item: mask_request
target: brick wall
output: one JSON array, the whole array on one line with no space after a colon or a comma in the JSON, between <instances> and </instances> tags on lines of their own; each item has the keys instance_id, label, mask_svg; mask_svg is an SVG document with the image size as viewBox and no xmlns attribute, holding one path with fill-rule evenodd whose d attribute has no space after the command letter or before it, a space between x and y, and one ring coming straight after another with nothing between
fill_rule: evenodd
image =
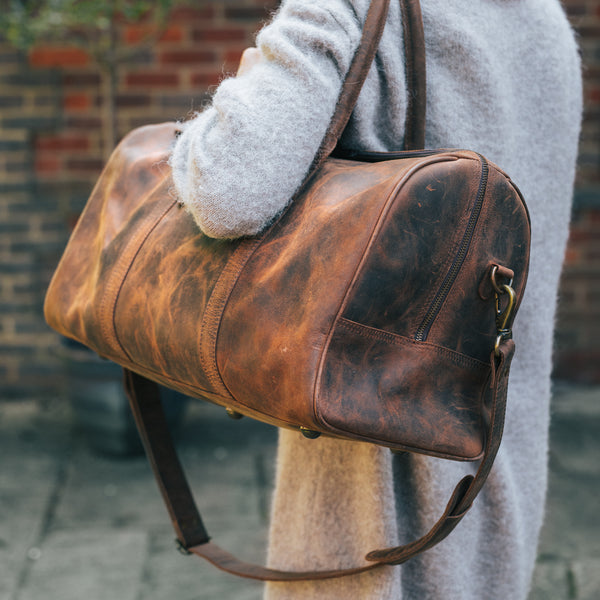
<instances>
[{"instance_id":1,"label":"brick wall","mask_svg":"<svg viewBox=\"0 0 600 600\"><path fill-rule=\"evenodd\" d=\"M33 178L35 155L32 143L34 131L53 130L59 126L61 117L59 88L60 76L54 72L32 72L22 57L2 43L0 47L0 79L1 83L0 118L0 380L2 384L1 397L21 394L29 386L23 382L43 383L52 377L53 369L47 360L48 349L55 341L40 317L40 304L50 268L49 259L56 256L64 242L64 228L51 196L40 192L41 185Z\"/></svg>"},{"instance_id":2,"label":"brick wall","mask_svg":"<svg viewBox=\"0 0 600 600\"><path fill-rule=\"evenodd\" d=\"M41 313L44 292L72 225L80 211L111 147L106 142L105 91L106 79L88 53L69 44L39 47L25 57L0 40L0 399L58 393L63 382L57 350L58 338L45 326ZM119 36L122 48L137 48L136 55L119 69L117 103L118 111L117 128L119 137L140 124L180 118L203 105L210 92L227 73L234 72L242 50L253 43L255 30L277 4L276 0L230 0L219 2L198 0L193 7L176 9L158 41L146 47L142 42L151 34L145 24L120 24ZM571 238L563 280L557 338L557 375L571 378L599 378L597 365L600 358L600 250L598 246L600 223L600 9L595 0L565 0L565 4L580 35L586 70L586 112Z\"/></svg>"},{"instance_id":3,"label":"brick wall","mask_svg":"<svg viewBox=\"0 0 600 600\"><path fill-rule=\"evenodd\" d=\"M106 79L87 52L68 44L38 47L25 57L0 39L0 400L57 393L63 384L58 354L58 337L46 327L42 315L43 296L50 277L64 247L69 231L81 210L100 171L109 148L105 147L104 90ZM146 24L121 24L119 34L122 47L136 49L135 56L120 68L118 74L118 136L123 135L138 125L182 118L205 102L211 89L227 74L235 72L242 50L254 42L254 34L277 4L276 0L229 0L217 2L199 0L191 6L175 10L159 41L146 47L143 42L154 34Z\"/></svg>"},{"instance_id":4,"label":"brick wall","mask_svg":"<svg viewBox=\"0 0 600 600\"><path fill-rule=\"evenodd\" d=\"M573 25L578 33L584 69L584 118L581 139L570 238L562 279L557 326L555 361L555 373L557 377L600 383L600 3L596 0L563 0L565 7Z\"/></svg>"}]
</instances>

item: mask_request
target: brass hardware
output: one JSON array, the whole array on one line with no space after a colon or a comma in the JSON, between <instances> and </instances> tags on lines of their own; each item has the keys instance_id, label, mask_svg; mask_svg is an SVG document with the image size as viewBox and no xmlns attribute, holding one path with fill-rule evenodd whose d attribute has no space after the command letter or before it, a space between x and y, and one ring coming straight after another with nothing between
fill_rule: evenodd
<instances>
[{"instance_id":1,"label":"brass hardware","mask_svg":"<svg viewBox=\"0 0 600 600\"><path fill-rule=\"evenodd\" d=\"M232 419L237 420L241 419L245 416L244 415L228 407L224 410L226 410L226 414Z\"/></svg>"},{"instance_id":2,"label":"brass hardware","mask_svg":"<svg viewBox=\"0 0 600 600\"><path fill-rule=\"evenodd\" d=\"M192 554L184 545L179 539L175 539L174 541L177 549L180 553L187 556Z\"/></svg>"},{"instance_id":3,"label":"brass hardware","mask_svg":"<svg viewBox=\"0 0 600 600\"><path fill-rule=\"evenodd\" d=\"M499 286L495 296L496 314L496 321L497 335L494 348L496 356L498 356L500 343L505 340L512 339L512 327L516 312L516 294L513 288L507 284ZM507 296L507 303L503 309L500 305L502 296ZM493 286L497 287L495 282ZM493 280L494 271L492 277Z\"/></svg>"},{"instance_id":4,"label":"brass hardware","mask_svg":"<svg viewBox=\"0 0 600 600\"><path fill-rule=\"evenodd\" d=\"M305 427L300 427L300 431L304 437L308 438L309 439L314 439L318 438L321 434L320 432L309 429Z\"/></svg>"},{"instance_id":5,"label":"brass hardware","mask_svg":"<svg viewBox=\"0 0 600 600\"><path fill-rule=\"evenodd\" d=\"M499 332L503 330L512 328L512 323L514 319L514 311L516 303L516 292L507 284L503 285L501 294L496 294L496 325ZM500 295L508 294L508 303L504 309L500 308Z\"/></svg>"},{"instance_id":6,"label":"brass hardware","mask_svg":"<svg viewBox=\"0 0 600 600\"><path fill-rule=\"evenodd\" d=\"M410 453L408 452L403 450L392 448L390 448L390 450L392 454L401 456L403 455L407 455Z\"/></svg>"},{"instance_id":7,"label":"brass hardware","mask_svg":"<svg viewBox=\"0 0 600 600\"><path fill-rule=\"evenodd\" d=\"M492 285L497 295L498 294L503 294L502 286L498 284L496 277L498 269L498 265L493 265L491 271L490 276ZM513 281L512 277L508 282L507 286L512 286Z\"/></svg>"}]
</instances>

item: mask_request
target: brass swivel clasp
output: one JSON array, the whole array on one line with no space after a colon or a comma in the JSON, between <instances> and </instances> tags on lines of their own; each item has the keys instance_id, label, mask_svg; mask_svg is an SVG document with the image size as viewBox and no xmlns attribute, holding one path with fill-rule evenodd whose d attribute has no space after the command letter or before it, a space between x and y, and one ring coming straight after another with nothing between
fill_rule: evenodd
<instances>
[{"instance_id":1,"label":"brass swivel clasp","mask_svg":"<svg viewBox=\"0 0 600 600\"><path fill-rule=\"evenodd\" d=\"M497 274L497 267L493 267L491 273L492 284L495 292L495 304L496 318L495 318L497 333L495 344L495 355L499 356L499 348L502 341L512 339L512 327L516 313L516 303L517 305L516 293L512 287L512 279L507 283L498 283L496 276Z\"/></svg>"}]
</instances>

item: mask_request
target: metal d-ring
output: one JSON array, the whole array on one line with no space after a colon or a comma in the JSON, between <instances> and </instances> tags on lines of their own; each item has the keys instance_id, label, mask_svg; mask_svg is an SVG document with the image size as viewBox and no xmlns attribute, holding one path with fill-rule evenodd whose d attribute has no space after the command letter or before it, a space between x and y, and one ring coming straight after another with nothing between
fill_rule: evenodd
<instances>
[{"instance_id":1,"label":"metal d-ring","mask_svg":"<svg viewBox=\"0 0 600 600\"><path fill-rule=\"evenodd\" d=\"M498 265L493 265L491 271L490 276L492 285L496 293L502 295L504 292L501 286L497 283L496 276L499 268ZM513 282L512 277L508 282L507 286L512 286Z\"/></svg>"},{"instance_id":2,"label":"metal d-ring","mask_svg":"<svg viewBox=\"0 0 600 600\"><path fill-rule=\"evenodd\" d=\"M499 355L499 348L502 341L512 339L512 327L516 312L516 306L517 302L516 293L512 287L507 284L503 284L499 289L495 296L496 314L496 321L497 335L494 348L496 357ZM500 308L500 300L501 296L508 296L508 302L504 308Z\"/></svg>"}]
</instances>

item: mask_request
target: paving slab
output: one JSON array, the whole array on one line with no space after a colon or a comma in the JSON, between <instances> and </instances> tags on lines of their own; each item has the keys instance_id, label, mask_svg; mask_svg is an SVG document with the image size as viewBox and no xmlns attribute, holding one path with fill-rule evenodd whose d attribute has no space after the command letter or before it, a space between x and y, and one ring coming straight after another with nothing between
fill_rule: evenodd
<instances>
[{"instance_id":1,"label":"paving slab","mask_svg":"<svg viewBox=\"0 0 600 600\"><path fill-rule=\"evenodd\" d=\"M262 585L234 578L193 557L184 557L174 549L174 534L145 456L118 459L93 452L74 426L67 406L57 400L46 402L0 403L0 585L0 600L67 600L85 598L89 600L155 600L176 597L202 600L235 598L257 600L262 596ZM223 546L251 560L265 560L269 489L272 485L276 429L251 421L238 424L223 416L222 410L197 402L189 413L179 437L179 451L210 532Z\"/></svg>"},{"instance_id":2,"label":"paving slab","mask_svg":"<svg viewBox=\"0 0 600 600\"><path fill-rule=\"evenodd\" d=\"M557 559L543 559L538 562L534 574L532 585L532 589L528 600L569 600L573 597L568 565L565 561Z\"/></svg>"},{"instance_id":3,"label":"paving slab","mask_svg":"<svg viewBox=\"0 0 600 600\"><path fill-rule=\"evenodd\" d=\"M559 382L554 388L552 407L549 486L545 521L540 538L539 555L530 600L600 600L600 518L598 510L600 499L600 387L576 386Z\"/></svg>"},{"instance_id":4,"label":"paving slab","mask_svg":"<svg viewBox=\"0 0 600 600\"><path fill-rule=\"evenodd\" d=\"M575 593L575 597L579 600L598 600L600 597L600 558L596 557L584 557L571 563L570 567L572 586Z\"/></svg>"},{"instance_id":5,"label":"paving slab","mask_svg":"<svg viewBox=\"0 0 600 600\"><path fill-rule=\"evenodd\" d=\"M34 600L59 598L66 600L136 600L146 556L147 534L141 530L78 529L58 531L50 534L36 550L35 554L30 550L32 565L17 597L20 600Z\"/></svg>"},{"instance_id":6,"label":"paving slab","mask_svg":"<svg viewBox=\"0 0 600 600\"><path fill-rule=\"evenodd\" d=\"M64 401L54 399L0 404L0 600L167 600L261 600L263 584L231 577L194 557L184 557L174 550L172 529L145 457L117 458L96 453L72 422L72 414ZM600 524L597 513L600 490L600 389L558 384L553 401L548 508L530 600L600 600ZM250 561L265 561L269 506L274 470L276 429L250 420L230 421L220 408L196 401L190 405L178 435L178 448L209 532L220 545Z\"/></svg>"},{"instance_id":7,"label":"paving slab","mask_svg":"<svg viewBox=\"0 0 600 600\"><path fill-rule=\"evenodd\" d=\"M69 427L63 418L41 432L37 425L45 425L39 418L39 405L35 402L2 405L0 415L0 600L11 600L16 597L26 578L32 555L37 556L35 551L46 532L51 516L51 509L58 500L60 482L62 481L68 446Z\"/></svg>"}]
</instances>

